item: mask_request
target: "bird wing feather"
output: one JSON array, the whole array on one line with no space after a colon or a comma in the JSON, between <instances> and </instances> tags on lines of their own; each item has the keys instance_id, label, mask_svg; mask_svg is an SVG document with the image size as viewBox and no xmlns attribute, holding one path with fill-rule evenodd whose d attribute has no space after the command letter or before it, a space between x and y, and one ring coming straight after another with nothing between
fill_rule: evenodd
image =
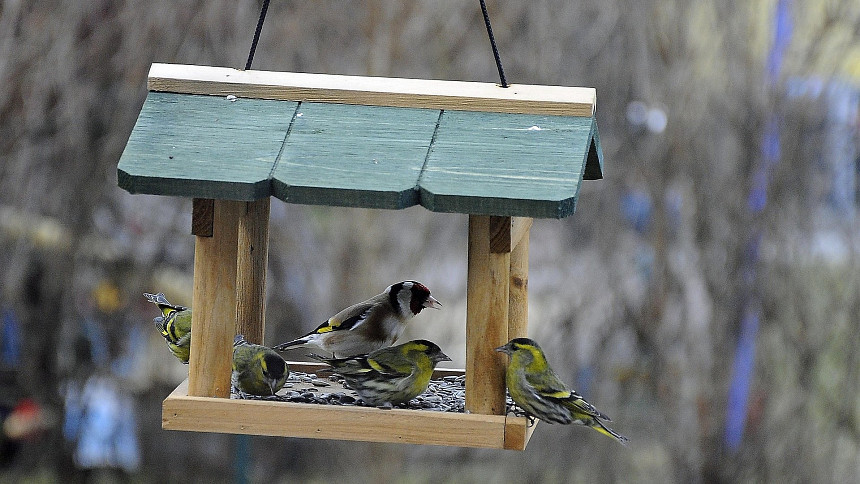
<instances>
[{"instance_id":1,"label":"bird wing feather","mask_svg":"<svg viewBox=\"0 0 860 484\"><path fill-rule=\"evenodd\" d=\"M575 411L583 413L589 416L611 421L608 417L599 411L592 405L586 401L576 391L570 390L554 373L542 374L538 380L537 376L527 375L527 379L534 388L538 397L555 401L568 407Z\"/></svg>"},{"instance_id":2,"label":"bird wing feather","mask_svg":"<svg viewBox=\"0 0 860 484\"><path fill-rule=\"evenodd\" d=\"M403 376L411 374L413 370L413 363L404 355L399 352L393 351L383 351L367 358L368 365L376 371L383 374L391 376Z\"/></svg>"},{"instance_id":3,"label":"bird wing feather","mask_svg":"<svg viewBox=\"0 0 860 484\"><path fill-rule=\"evenodd\" d=\"M536 372L532 373L528 372L524 373L527 383L533 387L538 395L542 397L549 398L561 399L569 397L571 392L562 381L558 378L556 374L550 370L545 372Z\"/></svg>"},{"instance_id":4,"label":"bird wing feather","mask_svg":"<svg viewBox=\"0 0 860 484\"><path fill-rule=\"evenodd\" d=\"M581 395L574 391L569 391L567 396L547 396L547 398L558 400L558 402L570 408L575 412L582 413L591 417L598 418L608 421L612 421L609 417L598 410L591 404L583 399Z\"/></svg>"},{"instance_id":5,"label":"bird wing feather","mask_svg":"<svg viewBox=\"0 0 860 484\"><path fill-rule=\"evenodd\" d=\"M371 305L366 304L350 307L327 320L315 329L306 335L319 334L336 331L351 330L355 328L365 321L370 313Z\"/></svg>"},{"instance_id":6,"label":"bird wing feather","mask_svg":"<svg viewBox=\"0 0 860 484\"><path fill-rule=\"evenodd\" d=\"M353 375L371 372L376 370L369 366L364 356L357 356L345 358L330 358L311 353L307 355L307 356L327 364L337 373L348 374Z\"/></svg>"}]
</instances>

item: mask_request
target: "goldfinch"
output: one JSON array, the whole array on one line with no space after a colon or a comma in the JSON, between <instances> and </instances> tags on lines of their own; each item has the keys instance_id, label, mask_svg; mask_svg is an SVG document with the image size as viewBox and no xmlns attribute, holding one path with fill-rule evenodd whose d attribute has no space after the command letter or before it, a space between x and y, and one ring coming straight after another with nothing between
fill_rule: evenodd
<instances>
[{"instance_id":1,"label":"goldfinch","mask_svg":"<svg viewBox=\"0 0 860 484\"><path fill-rule=\"evenodd\" d=\"M235 336L233 350L231 379L233 386L242 392L254 395L264 396L275 395L284 385L289 374L288 365L280 355L268 347L246 342L242 334Z\"/></svg>"},{"instance_id":2,"label":"goldfinch","mask_svg":"<svg viewBox=\"0 0 860 484\"><path fill-rule=\"evenodd\" d=\"M332 354L333 358L367 354L378 349L390 346L396 342L410 319L426 308L440 309L441 305L431 294L429 289L421 283L413 281L403 281L390 286L382 293L372 298L344 309L301 338L275 346L273 349L280 351L295 347L313 346Z\"/></svg>"},{"instance_id":3,"label":"goldfinch","mask_svg":"<svg viewBox=\"0 0 860 484\"><path fill-rule=\"evenodd\" d=\"M347 385L356 392L363 401L370 405L388 407L407 402L422 393L427 389L436 364L442 361L451 361L436 344L426 340L414 340L403 344L377 350L368 355L337 359L312 355L308 355L328 364L333 372L343 377Z\"/></svg>"},{"instance_id":4,"label":"goldfinch","mask_svg":"<svg viewBox=\"0 0 860 484\"><path fill-rule=\"evenodd\" d=\"M169 303L163 293L153 294L144 293L145 297L151 302L157 305L163 315L153 319L155 325L165 339L170 350L183 364L188 364L190 354L191 332L191 310L183 306L173 305Z\"/></svg>"},{"instance_id":5,"label":"goldfinch","mask_svg":"<svg viewBox=\"0 0 860 484\"><path fill-rule=\"evenodd\" d=\"M603 421L612 421L609 417L599 411L573 390L568 389L549 365L543 351L535 341L527 338L515 338L505 345L495 349L496 351L508 354L511 359L506 371L506 382L509 393L514 402L529 414L548 423L575 424L585 425L624 444L630 440L604 425Z\"/></svg>"}]
</instances>

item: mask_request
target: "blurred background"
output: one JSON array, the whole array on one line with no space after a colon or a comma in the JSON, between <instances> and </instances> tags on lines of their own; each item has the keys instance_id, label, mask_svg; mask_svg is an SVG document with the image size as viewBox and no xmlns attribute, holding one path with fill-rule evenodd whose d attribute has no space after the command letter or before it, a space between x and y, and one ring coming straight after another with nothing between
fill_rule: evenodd
<instances>
[{"instance_id":1,"label":"blurred background","mask_svg":"<svg viewBox=\"0 0 860 484\"><path fill-rule=\"evenodd\" d=\"M846 0L678 1L487 1L509 82L596 87L606 179L584 183L576 215L564 220L536 220L531 239L530 336L541 342L561 377L613 418L613 427L632 438L627 449L584 427L540 425L525 452L518 452L171 432L161 430L161 401L187 374L150 323L157 311L141 294L162 291L175 303L190 305L194 238L190 234L191 201L187 199L131 195L116 187L116 165L145 97L146 74L152 61L243 67L261 4L259 0L90 0L77 2L4 0L0 7L0 482L170 482L614 482L856 482L860 477L860 250L858 243L858 105L860 101L860 3ZM266 342L273 345L310 330L336 310L374 295L393 282L414 278L427 284L446 309L416 317L404 338L432 338L462 367L464 363L466 216L430 213L419 206L397 212L298 206L272 201ZM254 62L254 69L495 82L498 78L477 1L274 1L271 5Z\"/></svg>"}]
</instances>

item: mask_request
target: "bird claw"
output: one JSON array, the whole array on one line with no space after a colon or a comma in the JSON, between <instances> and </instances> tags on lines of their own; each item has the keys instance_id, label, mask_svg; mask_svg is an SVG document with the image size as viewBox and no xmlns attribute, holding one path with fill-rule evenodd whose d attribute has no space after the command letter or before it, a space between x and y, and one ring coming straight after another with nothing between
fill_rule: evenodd
<instances>
[{"instance_id":1,"label":"bird claw","mask_svg":"<svg viewBox=\"0 0 860 484\"><path fill-rule=\"evenodd\" d=\"M377 406L377 408L385 410L390 410L394 408L393 404L390 402L385 402L384 404L380 405Z\"/></svg>"}]
</instances>

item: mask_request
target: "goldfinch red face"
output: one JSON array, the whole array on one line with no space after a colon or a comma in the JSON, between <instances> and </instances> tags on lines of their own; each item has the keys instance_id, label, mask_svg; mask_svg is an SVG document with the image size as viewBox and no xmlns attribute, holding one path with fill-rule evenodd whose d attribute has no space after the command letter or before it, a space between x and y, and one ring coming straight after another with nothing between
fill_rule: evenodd
<instances>
[{"instance_id":1,"label":"goldfinch red face","mask_svg":"<svg viewBox=\"0 0 860 484\"><path fill-rule=\"evenodd\" d=\"M441 304L430 295L430 290L422 284L415 281L402 281L388 287L381 293L363 302L351 306L341 311L301 338L275 346L274 350L281 351L294 347L308 345L317 347L334 355L342 357L367 354L378 349L393 345L401 335L407 323L425 307L440 309Z\"/></svg>"},{"instance_id":2,"label":"goldfinch red face","mask_svg":"<svg viewBox=\"0 0 860 484\"><path fill-rule=\"evenodd\" d=\"M441 303L432 296L430 290L421 283L414 281L403 281L389 287L386 292L389 294L389 300L395 312L405 317L411 317L417 315L425 308L441 309Z\"/></svg>"}]
</instances>

